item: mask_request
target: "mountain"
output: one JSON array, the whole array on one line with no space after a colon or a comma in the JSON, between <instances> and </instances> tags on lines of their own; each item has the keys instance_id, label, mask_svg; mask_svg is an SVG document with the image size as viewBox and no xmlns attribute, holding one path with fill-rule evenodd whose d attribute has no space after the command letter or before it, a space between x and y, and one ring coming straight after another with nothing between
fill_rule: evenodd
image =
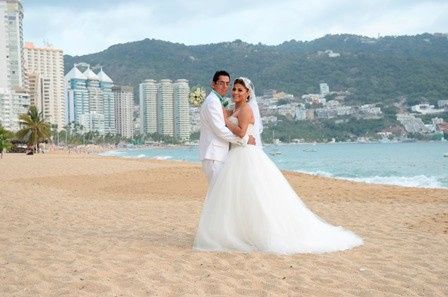
<instances>
[{"instance_id":1,"label":"mountain","mask_svg":"<svg viewBox=\"0 0 448 297\"><path fill-rule=\"evenodd\" d=\"M100 65L116 84L137 86L144 80L149 78L159 80L165 78L173 79L184 78L189 80L191 86L197 85L208 86L214 71L221 69L229 71L233 77L241 75L252 79L259 94L268 89L280 90L299 96L306 93L317 93L320 81L328 83L332 91L348 91L352 94L346 98L347 102L390 104L405 99L408 104L423 101L433 103L442 99L448 99L448 34L420 34L422 35L372 38L354 35L328 35L312 41L305 42L292 40L275 46L260 44L251 44L238 40L214 44L189 46L182 44L150 39L114 45L101 52L82 56L64 56L66 74L72 68L74 63L85 62L93 66Z\"/></svg>"}]
</instances>

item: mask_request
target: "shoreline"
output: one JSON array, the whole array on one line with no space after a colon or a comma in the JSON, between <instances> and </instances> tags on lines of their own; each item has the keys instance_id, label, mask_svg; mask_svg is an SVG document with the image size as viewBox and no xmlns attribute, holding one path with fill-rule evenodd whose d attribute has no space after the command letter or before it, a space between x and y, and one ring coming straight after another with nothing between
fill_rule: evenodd
<instances>
[{"instance_id":1,"label":"shoreline","mask_svg":"<svg viewBox=\"0 0 448 297\"><path fill-rule=\"evenodd\" d=\"M282 171L296 172L332 178L339 180L346 180L363 183L381 185L388 185L405 187L418 188L448 189L447 179L442 175L429 175L422 173L417 173L412 176L407 175L402 172L402 175L382 175L378 174L373 176L357 176L344 175L338 176L327 170L315 168L315 171L306 170L306 169L281 168L281 163L277 163ZM179 160L193 163L200 164L200 161L194 159L191 154L190 148L194 148L194 146L175 146L171 147L147 147L125 148L117 149L100 153L101 156L114 156L120 158L158 160ZM265 152L272 160L276 160L280 162L277 155L280 151L276 147L270 144ZM298 147L304 151L308 152L308 150L303 149L306 145L301 148L301 144L285 144L285 146ZM157 155L151 156L151 150L160 151ZM178 149L183 152L184 157L180 156L175 150ZM137 152L142 151L140 155L132 155L132 152ZM163 152L163 150L170 150L171 148L175 152ZM313 151L320 150L317 146ZM330 144L334 146L339 144ZM347 145L345 143L339 145ZM144 152L148 150L150 152Z\"/></svg>"},{"instance_id":2,"label":"shoreline","mask_svg":"<svg viewBox=\"0 0 448 297\"><path fill-rule=\"evenodd\" d=\"M125 156L109 155L109 153L124 151L131 151L145 149L162 149L173 148L192 147L196 145L183 145L161 146L150 146L126 148L121 147L113 148L112 145L103 146L99 145L80 145L72 148L66 147L51 147L46 152L46 154L69 154L89 155L101 157L111 157L120 159L141 160L167 161L184 162L196 165L200 165L201 161L194 161L182 159L166 158L152 157L146 156L142 157L138 156ZM279 169L284 173L296 173L327 178L335 180L346 181L370 185L375 185L397 187L421 189L435 189L448 190L448 187L440 186L420 186L392 183L385 183L368 181L363 179L385 178L377 176L360 178L339 177L326 172L319 173L320 171L315 173L313 172L290 169ZM285 144L287 143L279 145L300 145L304 143L293 143ZM351 143L320 143L323 144L353 144ZM15 153L4 153L5 156L11 154L17 154ZM267 144L270 146L276 146L272 144ZM407 177L397 177L400 178L409 178ZM22 153L16 153L20 155Z\"/></svg>"}]
</instances>

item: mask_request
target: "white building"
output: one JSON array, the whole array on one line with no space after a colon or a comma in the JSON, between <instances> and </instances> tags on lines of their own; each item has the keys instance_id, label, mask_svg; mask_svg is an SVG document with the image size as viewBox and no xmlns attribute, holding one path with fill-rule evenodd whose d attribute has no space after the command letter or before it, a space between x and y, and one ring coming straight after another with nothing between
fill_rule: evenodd
<instances>
[{"instance_id":1,"label":"white building","mask_svg":"<svg viewBox=\"0 0 448 297\"><path fill-rule=\"evenodd\" d=\"M112 90L114 94L115 102L115 119L116 133L121 135L122 137L131 138L133 137L133 111L134 107L133 96L133 88L129 86L113 86Z\"/></svg>"},{"instance_id":2,"label":"white building","mask_svg":"<svg viewBox=\"0 0 448 297\"><path fill-rule=\"evenodd\" d=\"M327 83L320 83L320 95L325 96L330 93L329 87Z\"/></svg>"},{"instance_id":3,"label":"white building","mask_svg":"<svg viewBox=\"0 0 448 297\"><path fill-rule=\"evenodd\" d=\"M140 131L142 135L152 134L157 132L157 91L158 87L156 81L152 79L148 79L139 85L139 95L140 117Z\"/></svg>"},{"instance_id":4,"label":"white building","mask_svg":"<svg viewBox=\"0 0 448 297\"><path fill-rule=\"evenodd\" d=\"M33 43L26 43L24 47L25 63L26 70L28 74L30 99L30 104L34 105L42 112L45 119L52 124L57 124L59 129L63 129L66 124L66 111L64 91L64 73L63 52L62 50L49 47L35 47Z\"/></svg>"},{"instance_id":5,"label":"white building","mask_svg":"<svg viewBox=\"0 0 448 297\"><path fill-rule=\"evenodd\" d=\"M29 106L29 98L27 90L27 83L26 74L24 70L23 55L23 8L20 0L8 0L6 1L0 1L0 121L5 128L11 130L16 131L20 129L18 116L23 113L26 113Z\"/></svg>"},{"instance_id":6,"label":"white building","mask_svg":"<svg viewBox=\"0 0 448 297\"><path fill-rule=\"evenodd\" d=\"M397 114L397 120L404 126L406 131L412 133L428 133L430 130L423 122L421 118L416 118L414 115L410 114Z\"/></svg>"},{"instance_id":7,"label":"white building","mask_svg":"<svg viewBox=\"0 0 448 297\"><path fill-rule=\"evenodd\" d=\"M378 116L382 114L380 107L375 107L375 105L371 104L367 104L360 106L359 109L360 112L365 114L370 115Z\"/></svg>"},{"instance_id":8,"label":"white building","mask_svg":"<svg viewBox=\"0 0 448 297\"><path fill-rule=\"evenodd\" d=\"M437 104L439 108L448 108L448 100L438 100Z\"/></svg>"},{"instance_id":9,"label":"white building","mask_svg":"<svg viewBox=\"0 0 448 297\"><path fill-rule=\"evenodd\" d=\"M430 114L441 113L445 111L444 109L435 109L435 107L434 105L426 104L419 104L411 107L411 110L422 114Z\"/></svg>"},{"instance_id":10,"label":"white building","mask_svg":"<svg viewBox=\"0 0 448 297\"><path fill-rule=\"evenodd\" d=\"M188 100L190 90L188 80L184 79L177 79L174 83L168 79L163 79L158 82L152 79L148 79L139 85L139 111L140 131L142 135L156 133L163 135L170 136L179 140L184 141L189 139L192 127L195 130L195 125L191 123L191 111Z\"/></svg>"},{"instance_id":11,"label":"white building","mask_svg":"<svg viewBox=\"0 0 448 297\"><path fill-rule=\"evenodd\" d=\"M23 55L23 16L24 18L22 3L18 0L9 0L5 1L0 1L0 19L2 23L0 27L0 53L1 57L0 62L0 88L7 88L13 90L24 88L26 87L26 75L24 70Z\"/></svg>"},{"instance_id":12,"label":"white building","mask_svg":"<svg viewBox=\"0 0 448 297\"><path fill-rule=\"evenodd\" d=\"M188 80L184 79L178 79L173 85L173 103L174 137L177 139L184 141L189 140L190 136L190 126L189 107L189 103L188 101L190 89L189 87Z\"/></svg>"},{"instance_id":13,"label":"white building","mask_svg":"<svg viewBox=\"0 0 448 297\"><path fill-rule=\"evenodd\" d=\"M83 128L83 132L96 131L100 132L100 133L105 130L105 128L104 115L94 111L92 112L86 113L81 115L80 118L79 122L82 126Z\"/></svg>"},{"instance_id":14,"label":"white building","mask_svg":"<svg viewBox=\"0 0 448 297\"><path fill-rule=\"evenodd\" d=\"M173 88L172 81L168 79L162 79L158 85L157 98L157 133L163 135L174 136L174 132L173 105Z\"/></svg>"},{"instance_id":15,"label":"white building","mask_svg":"<svg viewBox=\"0 0 448 297\"><path fill-rule=\"evenodd\" d=\"M306 116L307 112L306 109L299 109L297 110L296 111L294 119L298 121L306 120Z\"/></svg>"}]
</instances>

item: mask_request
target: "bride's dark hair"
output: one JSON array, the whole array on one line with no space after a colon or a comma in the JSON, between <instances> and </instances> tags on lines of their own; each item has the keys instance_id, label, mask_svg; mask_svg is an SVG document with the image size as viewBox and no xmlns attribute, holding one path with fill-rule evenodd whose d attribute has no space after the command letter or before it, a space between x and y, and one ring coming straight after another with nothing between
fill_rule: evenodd
<instances>
[{"instance_id":1,"label":"bride's dark hair","mask_svg":"<svg viewBox=\"0 0 448 297\"><path fill-rule=\"evenodd\" d=\"M238 78L236 79L235 79L233 84L236 85L234 84L239 84L244 86L249 93L249 94L246 100L248 103L250 100L250 90L248 86L247 87L243 79Z\"/></svg>"}]
</instances>

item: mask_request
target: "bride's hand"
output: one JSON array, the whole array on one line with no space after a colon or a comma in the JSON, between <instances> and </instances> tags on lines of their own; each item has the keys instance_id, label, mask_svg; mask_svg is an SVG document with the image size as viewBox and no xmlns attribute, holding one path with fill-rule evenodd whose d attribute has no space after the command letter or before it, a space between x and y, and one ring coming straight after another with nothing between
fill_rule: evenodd
<instances>
[{"instance_id":1,"label":"bride's hand","mask_svg":"<svg viewBox=\"0 0 448 297\"><path fill-rule=\"evenodd\" d=\"M224 117L225 119L230 116L231 116L232 112L232 111L227 109L223 107L223 111Z\"/></svg>"},{"instance_id":2,"label":"bride's hand","mask_svg":"<svg viewBox=\"0 0 448 297\"><path fill-rule=\"evenodd\" d=\"M229 120L227 116L224 116L225 126L227 126L228 128L229 124Z\"/></svg>"}]
</instances>

